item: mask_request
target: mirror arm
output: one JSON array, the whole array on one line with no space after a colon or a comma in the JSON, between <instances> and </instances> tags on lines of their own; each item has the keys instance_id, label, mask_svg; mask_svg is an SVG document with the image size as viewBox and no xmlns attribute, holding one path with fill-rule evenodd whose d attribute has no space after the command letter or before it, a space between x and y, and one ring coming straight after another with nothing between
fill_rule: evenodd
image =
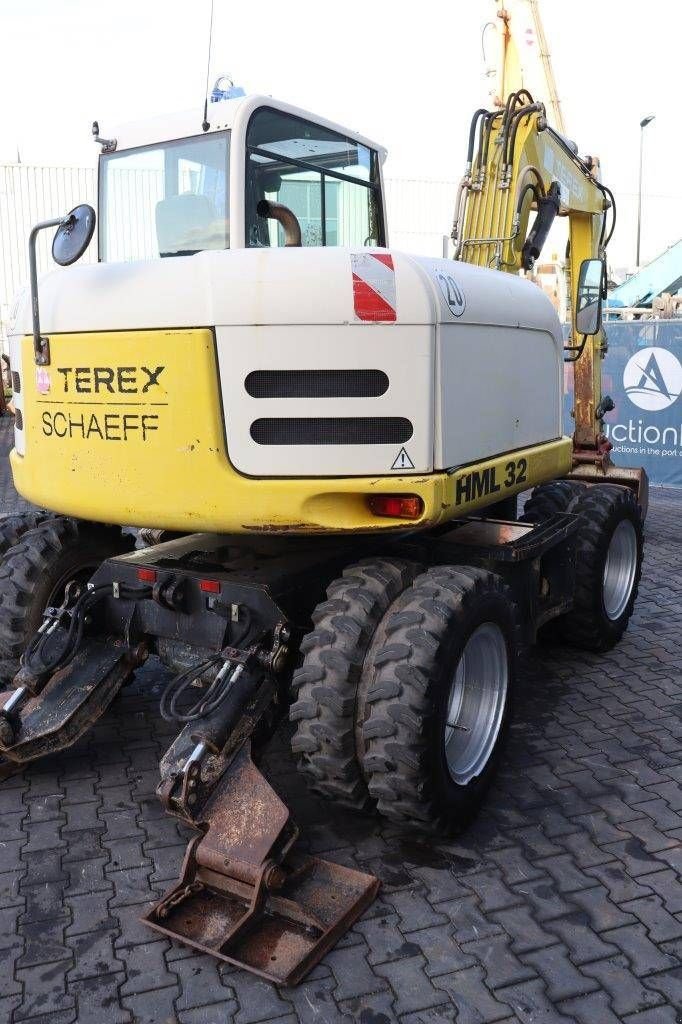
<instances>
[{"instance_id":1,"label":"mirror arm","mask_svg":"<svg viewBox=\"0 0 682 1024\"><path fill-rule=\"evenodd\" d=\"M67 221L68 217L48 220L36 224L32 229L29 236L29 268L34 356L36 365L42 366L49 365L50 359L49 340L41 336L40 327L38 292L36 246L37 236L41 230L54 227L58 227Z\"/></svg>"},{"instance_id":2,"label":"mirror arm","mask_svg":"<svg viewBox=\"0 0 682 1024\"><path fill-rule=\"evenodd\" d=\"M575 354L564 358L564 363L573 363L578 361L582 354L586 345L589 336L585 333L582 337L581 343L577 346L564 346L564 352Z\"/></svg>"}]
</instances>

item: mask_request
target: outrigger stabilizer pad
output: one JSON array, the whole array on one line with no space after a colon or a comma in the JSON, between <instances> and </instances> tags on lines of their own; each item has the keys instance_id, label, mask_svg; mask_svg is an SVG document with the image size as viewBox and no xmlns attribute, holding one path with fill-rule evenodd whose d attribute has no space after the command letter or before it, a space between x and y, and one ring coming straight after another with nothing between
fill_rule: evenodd
<instances>
[{"instance_id":1,"label":"outrigger stabilizer pad","mask_svg":"<svg viewBox=\"0 0 682 1024\"><path fill-rule=\"evenodd\" d=\"M240 748L201 811L201 820L194 824L204 832L189 843L178 882L142 919L152 928L173 939L283 985L296 985L376 898L380 883L374 876L314 857L298 857L291 851L299 832L289 819L289 811L253 763L248 739Z\"/></svg>"}]
</instances>

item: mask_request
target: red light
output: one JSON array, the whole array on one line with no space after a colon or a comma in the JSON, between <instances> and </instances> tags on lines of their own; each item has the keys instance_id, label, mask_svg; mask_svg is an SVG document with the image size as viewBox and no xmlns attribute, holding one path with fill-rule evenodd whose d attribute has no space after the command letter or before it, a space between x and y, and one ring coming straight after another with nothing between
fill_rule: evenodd
<instances>
[{"instance_id":1,"label":"red light","mask_svg":"<svg viewBox=\"0 0 682 1024\"><path fill-rule=\"evenodd\" d=\"M154 570L146 568L138 568L137 573L137 577L140 582L153 583L157 581L157 572Z\"/></svg>"},{"instance_id":2,"label":"red light","mask_svg":"<svg viewBox=\"0 0 682 1024\"><path fill-rule=\"evenodd\" d=\"M424 504L422 498L416 495L402 495L380 494L368 496L368 505L374 515L385 517L416 520L420 518L424 511Z\"/></svg>"},{"instance_id":3,"label":"red light","mask_svg":"<svg viewBox=\"0 0 682 1024\"><path fill-rule=\"evenodd\" d=\"M202 592L207 593L216 594L220 593L221 585L219 581L213 580L205 579L199 581L199 587Z\"/></svg>"}]
</instances>

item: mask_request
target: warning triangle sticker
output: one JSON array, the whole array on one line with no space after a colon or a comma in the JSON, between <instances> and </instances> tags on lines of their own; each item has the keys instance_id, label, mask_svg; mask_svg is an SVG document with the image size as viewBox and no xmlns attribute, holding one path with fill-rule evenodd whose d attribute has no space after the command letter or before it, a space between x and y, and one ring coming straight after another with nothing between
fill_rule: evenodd
<instances>
[{"instance_id":1,"label":"warning triangle sticker","mask_svg":"<svg viewBox=\"0 0 682 1024\"><path fill-rule=\"evenodd\" d=\"M403 446L399 452L391 467L392 470L414 469L414 464Z\"/></svg>"}]
</instances>

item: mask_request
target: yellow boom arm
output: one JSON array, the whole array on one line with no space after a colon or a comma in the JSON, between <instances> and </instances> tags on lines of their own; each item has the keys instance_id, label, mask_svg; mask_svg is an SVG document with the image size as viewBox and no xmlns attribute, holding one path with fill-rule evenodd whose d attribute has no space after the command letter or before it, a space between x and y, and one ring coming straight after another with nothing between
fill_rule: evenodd
<instances>
[{"instance_id":1,"label":"yellow boom arm","mask_svg":"<svg viewBox=\"0 0 682 1024\"><path fill-rule=\"evenodd\" d=\"M570 345L575 348L581 340L575 329L576 300L580 265L584 259L603 257L607 211L611 204L608 191L598 180L596 161L579 160L571 143L548 126L543 104L534 102L525 89L511 95L503 109L477 112L473 117L465 175L459 188L453 233L456 259L513 273L532 269L555 215L569 217L569 274L573 330ZM604 337L602 332L588 340L575 364L575 390L576 446L596 446L602 428L596 415L601 399L601 361ZM534 209L538 215L529 233L530 216Z\"/></svg>"},{"instance_id":2,"label":"yellow boom arm","mask_svg":"<svg viewBox=\"0 0 682 1024\"><path fill-rule=\"evenodd\" d=\"M456 259L513 273L532 269L556 215L568 217L567 291L570 297L571 329L567 357L574 369L574 397L573 476L591 480L607 479L634 488L644 511L647 503L647 479L643 470L618 469L609 462L611 445L604 434L603 416L612 406L601 394L601 363L607 347L604 330L584 338L576 330L580 268L584 260L599 259L605 263L605 250L615 223L615 203L612 193L599 181L599 163L595 157L579 158L576 146L565 137L560 103L539 11L538 0L495 0L496 19L487 26L497 29L498 47L493 69L492 110L478 109L472 120L465 173L458 191L452 236ZM546 98L556 130L549 125L544 104L533 101L530 89ZM529 232L531 212L537 212Z\"/></svg>"}]
</instances>

